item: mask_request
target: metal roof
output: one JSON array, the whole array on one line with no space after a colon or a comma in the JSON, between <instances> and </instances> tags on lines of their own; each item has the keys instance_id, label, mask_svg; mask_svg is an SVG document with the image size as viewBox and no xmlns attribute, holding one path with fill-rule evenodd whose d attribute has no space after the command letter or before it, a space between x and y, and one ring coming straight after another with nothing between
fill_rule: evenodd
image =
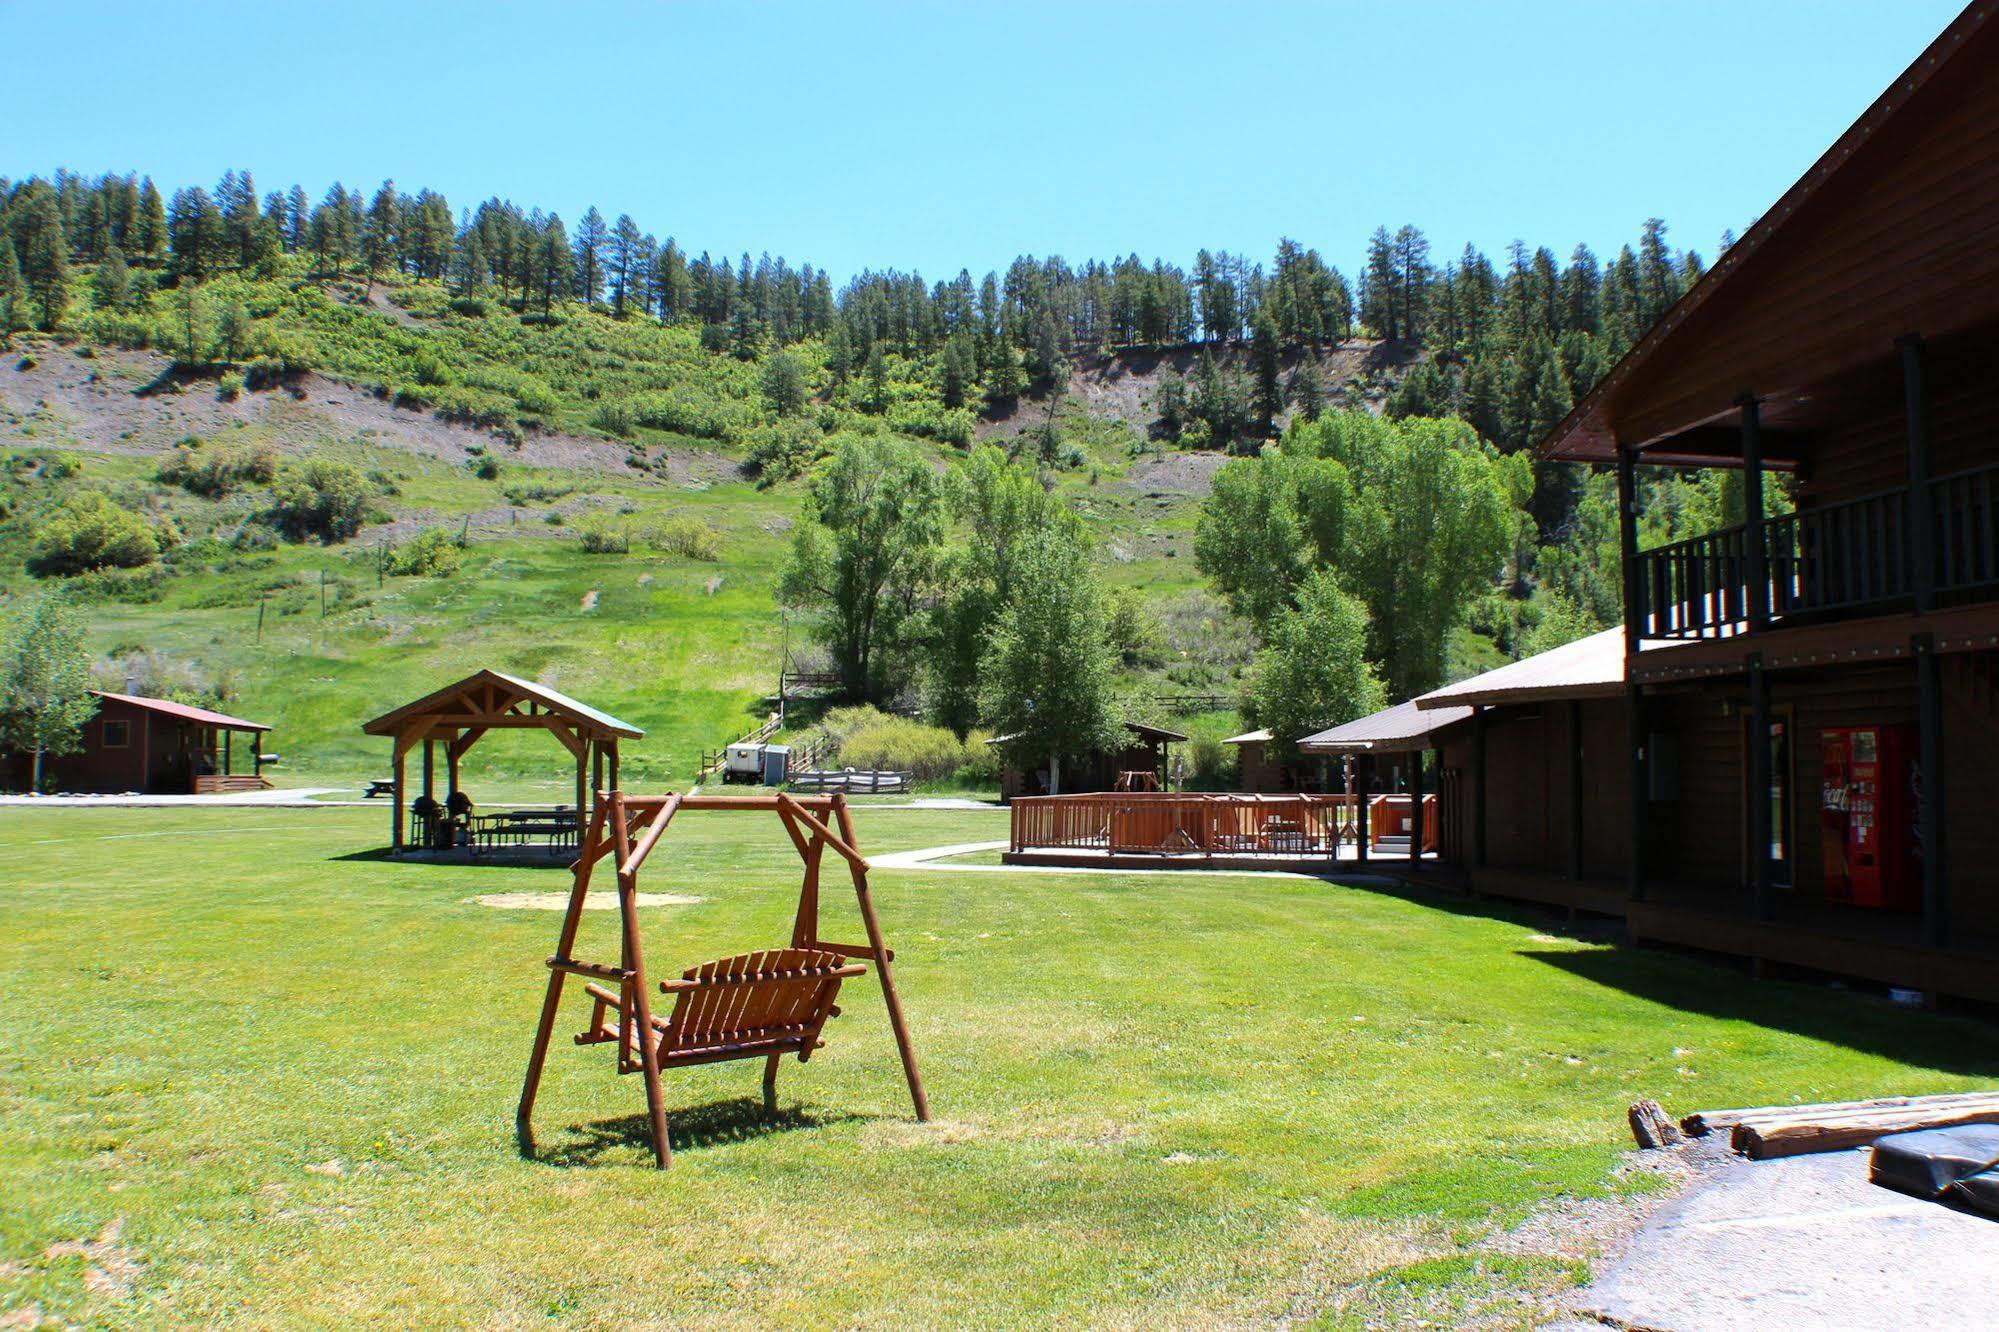
<instances>
[{"instance_id":1,"label":"metal roof","mask_svg":"<svg viewBox=\"0 0 1999 1332\"><path fill-rule=\"evenodd\" d=\"M1427 748L1436 734L1472 716L1473 710L1470 706L1448 706L1419 710L1414 699L1348 723L1309 736L1299 742L1298 748L1310 752L1378 751L1399 752Z\"/></svg>"},{"instance_id":2,"label":"metal roof","mask_svg":"<svg viewBox=\"0 0 1999 1332\"><path fill-rule=\"evenodd\" d=\"M1432 710L1458 705L1501 703L1551 697L1572 698L1615 696L1622 692L1625 676L1625 652L1622 628L1611 628L1435 690L1414 700L1419 709Z\"/></svg>"},{"instance_id":3,"label":"metal roof","mask_svg":"<svg viewBox=\"0 0 1999 1332\"><path fill-rule=\"evenodd\" d=\"M1272 732L1266 728L1261 728L1243 734L1223 739L1220 743L1232 745L1254 743L1266 743L1273 739Z\"/></svg>"},{"instance_id":4,"label":"metal roof","mask_svg":"<svg viewBox=\"0 0 1999 1332\"><path fill-rule=\"evenodd\" d=\"M452 710L458 706L462 691L479 684L497 682L552 711L600 732L625 738L643 737L643 730L572 698L550 687L488 668L446 686L363 725L364 732L372 735L391 734L402 720L428 712Z\"/></svg>"},{"instance_id":5,"label":"metal roof","mask_svg":"<svg viewBox=\"0 0 1999 1332\"><path fill-rule=\"evenodd\" d=\"M1123 728L1145 739L1172 742L1186 741L1189 737L1184 734L1165 729L1144 724L1126 721L1119 723ZM990 737L985 743L994 746L1007 744L1018 738L1018 733L1008 733Z\"/></svg>"},{"instance_id":6,"label":"metal roof","mask_svg":"<svg viewBox=\"0 0 1999 1332\"><path fill-rule=\"evenodd\" d=\"M1987 3L1970 3L1844 133L1817 160L1656 323L1537 446L1535 455L1544 460L1607 462L1615 460L1620 446L1631 448L1656 442L1657 438L1624 438L1613 419L1615 402L1634 375L1650 370L1657 354L1691 318L1722 291L1734 289L1742 269L1762 267L1759 257L1798 212L1806 212L1841 176L1879 168L1861 150L1968 47L1998 9ZM1645 455L1645 462L1724 466L1729 459L1675 455L1665 450ZM1974 79L1990 76L1973 58L1962 63ZM1674 428L1695 424L1704 412L1690 409ZM1909 233L1928 238L1928 228L1913 224ZM1862 261L1879 269L1878 252ZM1955 268L1938 264L1957 281Z\"/></svg>"},{"instance_id":7,"label":"metal roof","mask_svg":"<svg viewBox=\"0 0 1999 1332\"><path fill-rule=\"evenodd\" d=\"M100 699L127 704L151 712L202 725L231 730L265 732L273 729L270 725L245 720L210 710L162 699L103 691L91 691Z\"/></svg>"}]
</instances>

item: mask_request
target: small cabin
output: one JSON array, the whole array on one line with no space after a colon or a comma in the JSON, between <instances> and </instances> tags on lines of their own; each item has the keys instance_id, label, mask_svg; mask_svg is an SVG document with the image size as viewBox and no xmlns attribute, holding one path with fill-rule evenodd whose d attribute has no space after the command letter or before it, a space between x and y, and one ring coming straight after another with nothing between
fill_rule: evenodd
<instances>
[{"instance_id":1,"label":"small cabin","mask_svg":"<svg viewBox=\"0 0 1999 1332\"><path fill-rule=\"evenodd\" d=\"M1151 774L1155 791L1170 788L1170 746L1189 738L1179 732L1135 722L1124 722L1121 727L1129 739L1122 747L1063 756L1058 776L1063 792L1107 791L1131 788L1129 778L1122 789L1119 780L1129 774ZM1048 794L1048 772L1046 768L1023 769L1009 759L1000 770L1001 799ZM1003 749L1013 737L999 735L988 742Z\"/></svg>"},{"instance_id":2,"label":"small cabin","mask_svg":"<svg viewBox=\"0 0 1999 1332\"><path fill-rule=\"evenodd\" d=\"M260 771L268 760L260 748L271 726L170 700L94 690L98 710L82 729L80 750L66 755L43 755L43 785L52 792L70 793L206 794L269 788ZM8 787L24 791L32 783L33 753L8 751L4 768Z\"/></svg>"}]
</instances>

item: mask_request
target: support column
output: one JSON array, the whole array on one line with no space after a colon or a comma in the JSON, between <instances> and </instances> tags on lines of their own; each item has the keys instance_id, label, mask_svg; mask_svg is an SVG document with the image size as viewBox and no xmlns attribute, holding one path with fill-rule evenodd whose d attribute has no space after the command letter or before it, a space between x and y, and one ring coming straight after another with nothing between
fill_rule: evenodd
<instances>
[{"instance_id":1,"label":"support column","mask_svg":"<svg viewBox=\"0 0 1999 1332\"><path fill-rule=\"evenodd\" d=\"M426 737L423 743L422 793L427 800L434 800L434 738Z\"/></svg>"},{"instance_id":2,"label":"support column","mask_svg":"<svg viewBox=\"0 0 1999 1332\"><path fill-rule=\"evenodd\" d=\"M1745 576L1747 596L1746 618L1751 632L1767 629L1770 619L1770 589L1764 515L1764 481L1759 403L1755 397L1746 395L1740 399L1745 521Z\"/></svg>"},{"instance_id":3,"label":"support column","mask_svg":"<svg viewBox=\"0 0 1999 1332\"><path fill-rule=\"evenodd\" d=\"M1933 634L1917 634L1911 643L1917 674L1920 780L1917 819L1921 848L1923 938L1928 947L1943 947L1948 939L1946 892L1949 861L1946 843L1944 733L1940 671Z\"/></svg>"},{"instance_id":4,"label":"support column","mask_svg":"<svg viewBox=\"0 0 1999 1332\"><path fill-rule=\"evenodd\" d=\"M1409 864L1412 869L1420 867L1422 851L1424 821L1423 816L1424 775L1423 768L1423 751L1419 749L1410 754L1411 770L1409 785L1411 806L1410 827Z\"/></svg>"},{"instance_id":5,"label":"support column","mask_svg":"<svg viewBox=\"0 0 1999 1332\"><path fill-rule=\"evenodd\" d=\"M462 752L461 744L464 732L454 734L446 743L447 777L447 803L459 793Z\"/></svg>"},{"instance_id":6,"label":"support column","mask_svg":"<svg viewBox=\"0 0 1999 1332\"><path fill-rule=\"evenodd\" d=\"M1567 705L1569 734L1568 755L1569 811L1570 818L1568 858L1570 879L1580 880L1583 876L1584 840L1584 782L1585 778L1582 733L1584 713L1581 700L1570 700Z\"/></svg>"},{"instance_id":7,"label":"support column","mask_svg":"<svg viewBox=\"0 0 1999 1332\"><path fill-rule=\"evenodd\" d=\"M1770 866L1770 818L1769 721L1768 685L1760 652L1747 658L1749 693L1749 736L1745 767L1746 807L1747 875L1756 920L1770 920L1772 913Z\"/></svg>"},{"instance_id":8,"label":"support column","mask_svg":"<svg viewBox=\"0 0 1999 1332\"><path fill-rule=\"evenodd\" d=\"M1357 756L1356 777L1357 861L1363 865L1368 861L1371 836L1370 808L1372 783L1372 759L1370 755L1363 753Z\"/></svg>"},{"instance_id":9,"label":"support column","mask_svg":"<svg viewBox=\"0 0 1999 1332\"><path fill-rule=\"evenodd\" d=\"M233 731L225 727L222 732L223 737L222 760L220 771L220 776L230 776L233 754Z\"/></svg>"},{"instance_id":10,"label":"support column","mask_svg":"<svg viewBox=\"0 0 1999 1332\"><path fill-rule=\"evenodd\" d=\"M609 790L618 790L620 786L620 771L618 742L615 738L609 741L609 761L608 766Z\"/></svg>"},{"instance_id":11,"label":"support column","mask_svg":"<svg viewBox=\"0 0 1999 1332\"><path fill-rule=\"evenodd\" d=\"M1617 467L1621 567L1623 574L1626 677L1625 696L1626 766L1626 886L1629 899L1636 901L1644 898L1645 855L1644 850L1647 803L1642 689L1630 676L1639 655L1643 617L1643 585L1637 562L1637 506L1634 456L1621 447Z\"/></svg>"},{"instance_id":12,"label":"support column","mask_svg":"<svg viewBox=\"0 0 1999 1332\"><path fill-rule=\"evenodd\" d=\"M1471 861L1474 868L1482 868L1486 865L1487 842L1487 776L1488 772L1487 739L1488 707L1477 707L1473 717L1473 760L1475 791L1471 799L1472 829Z\"/></svg>"},{"instance_id":13,"label":"support column","mask_svg":"<svg viewBox=\"0 0 1999 1332\"><path fill-rule=\"evenodd\" d=\"M1917 613L1926 613L1934 607L1936 566L1934 529L1935 517L1930 490L1930 397L1927 379L1925 344L1919 335L1908 334L1896 339L1902 362L1906 405L1909 496L1907 514L1910 549L1912 589Z\"/></svg>"},{"instance_id":14,"label":"support column","mask_svg":"<svg viewBox=\"0 0 1999 1332\"><path fill-rule=\"evenodd\" d=\"M406 757L406 751L399 739L392 742L394 748L392 768L391 817L392 823L390 849L392 855L398 854L403 845Z\"/></svg>"},{"instance_id":15,"label":"support column","mask_svg":"<svg viewBox=\"0 0 1999 1332\"><path fill-rule=\"evenodd\" d=\"M586 795L588 754L592 743L579 728L575 734L581 745L576 752L575 793L576 797L575 806L580 823L589 804Z\"/></svg>"}]
</instances>

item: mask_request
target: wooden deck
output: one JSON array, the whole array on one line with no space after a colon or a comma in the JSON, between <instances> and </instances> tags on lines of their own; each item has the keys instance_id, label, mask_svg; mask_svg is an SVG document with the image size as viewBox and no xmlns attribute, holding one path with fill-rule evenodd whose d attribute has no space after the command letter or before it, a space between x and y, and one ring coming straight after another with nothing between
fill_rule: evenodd
<instances>
[{"instance_id":1,"label":"wooden deck","mask_svg":"<svg viewBox=\"0 0 1999 1332\"><path fill-rule=\"evenodd\" d=\"M1213 859L1261 858L1289 866L1304 861L1329 864L1358 852L1360 798L1341 795L1270 795L1239 793L1095 793L1017 798L1012 802L1009 863L1070 863L1049 856L1082 853L1095 865L1106 855L1133 859L1133 867L1197 866ZM1409 830L1409 796L1379 795L1366 801L1371 844ZM1438 828L1434 797L1425 797L1425 851L1435 850Z\"/></svg>"}]
</instances>

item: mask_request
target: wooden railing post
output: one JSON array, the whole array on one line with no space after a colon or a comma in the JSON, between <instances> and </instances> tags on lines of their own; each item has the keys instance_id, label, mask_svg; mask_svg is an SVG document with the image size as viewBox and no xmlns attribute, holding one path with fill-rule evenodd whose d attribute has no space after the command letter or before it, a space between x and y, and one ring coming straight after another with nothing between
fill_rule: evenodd
<instances>
[{"instance_id":1,"label":"wooden railing post","mask_svg":"<svg viewBox=\"0 0 1999 1332\"><path fill-rule=\"evenodd\" d=\"M1632 900L1642 900L1645 865L1643 851L1646 805L1642 694L1639 685L1630 677L1640 652L1643 583L1637 568L1637 505L1634 456L1630 451L1620 448L1617 474L1619 497L1619 529L1625 597L1624 621L1626 672L1625 699L1626 727L1626 840L1627 894Z\"/></svg>"},{"instance_id":2,"label":"wooden railing post","mask_svg":"<svg viewBox=\"0 0 1999 1332\"><path fill-rule=\"evenodd\" d=\"M1747 622L1752 632L1768 628L1770 619L1770 593L1768 573L1768 550L1765 539L1764 508L1764 480L1759 402L1753 395L1745 395L1740 399L1744 492L1744 512L1745 580L1747 584Z\"/></svg>"}]
</instances>

